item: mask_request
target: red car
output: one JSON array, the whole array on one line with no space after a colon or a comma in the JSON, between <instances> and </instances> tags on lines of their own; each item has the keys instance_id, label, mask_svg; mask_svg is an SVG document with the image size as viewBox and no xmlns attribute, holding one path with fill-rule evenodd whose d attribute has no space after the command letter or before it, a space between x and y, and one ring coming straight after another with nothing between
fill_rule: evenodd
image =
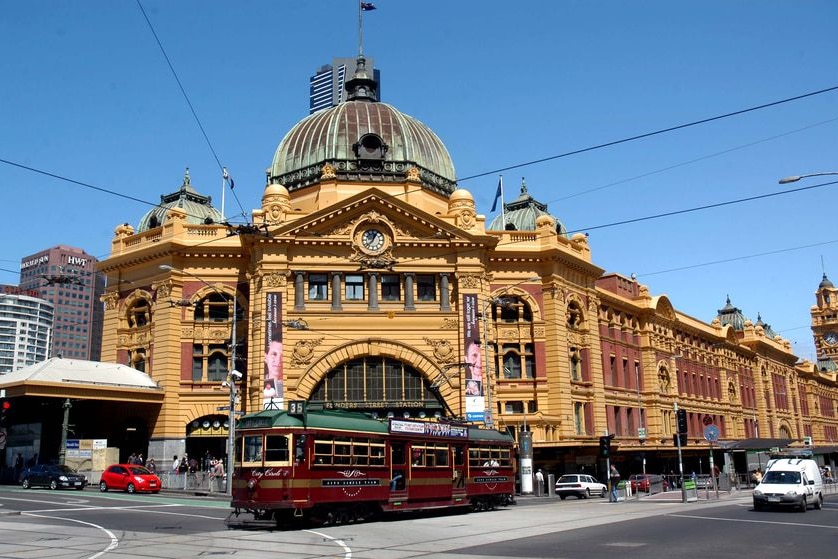
<instances>
[{"instance_id":1,"label":"red car","mask_svg":"<svg viewBox=\"0 0 838 559\"><path fill-rule=\"evenodd\" d=\"M143 492L159 493L162 484L160 478L142 465L122 464L115 464L107 467L101 476L99 484L99 490L104 493L110 489L127 491L128 493Z\"/></svg>"},{"instance_id":2,"label":"red car","mask_svg":"<svg viewBox=\"0 0 838 559\"><path fill-rule=\"evenodd\" d=\"M655 492L657 492L659 486L661 491L668 491L669 485L667 481L662 476L651 474L635 474L630 476L630 480L631 488L634 493L641 492L649 493L650 489Z\"/></svg>"}]
</instances>

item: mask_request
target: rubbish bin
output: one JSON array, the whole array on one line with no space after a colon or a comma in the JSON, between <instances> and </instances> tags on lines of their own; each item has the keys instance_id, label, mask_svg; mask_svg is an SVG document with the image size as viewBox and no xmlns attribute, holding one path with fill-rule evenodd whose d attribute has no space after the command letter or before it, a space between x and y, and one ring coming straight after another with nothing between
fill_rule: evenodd
<instances>
[{"instance_id":1,"label":"rubbish bin","mask_svg":"<svg viewBox=\"0 0 838 559\"><path fill-rule=\"evenodd\" d=\"M626 501L628 493L630 490L630 485L625 481L621 481L617 483L616 497L616 501L619 502Z\"/></svg>"},{"instance_id":2,"label":"rubbish bin","mask_svg":"<svg viewBox=\"0 0 838 559\"><path fill-rule=\"evenodd\" d=\"M547 479L547 494L551 497L555 497L556 493L555 492L555 474L548 474Z\"/></svg>"}]
</instances>

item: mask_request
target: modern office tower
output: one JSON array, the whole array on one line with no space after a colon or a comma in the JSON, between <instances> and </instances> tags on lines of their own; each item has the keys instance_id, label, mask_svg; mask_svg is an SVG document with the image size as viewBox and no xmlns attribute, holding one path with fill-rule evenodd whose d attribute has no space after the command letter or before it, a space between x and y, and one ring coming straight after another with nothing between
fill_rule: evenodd
<instances>
[{"instance_id":1,"label":"modern office tower","mask_svg":"<svg viewBox=\"0 0 838 559\"><path fill-rule=\"evenodd\" d=\"M10 285L0 285L0 373L8 373L44 360L48 358L54 315L54 309L51 303L40 298L37 292Z\"/></svg>"},{"instance_id":2,"label":"modern office tower","mask_svg":"<svg viewBox=\"0 0 838 559\"><path fill-rule=\"evenodd\" d=\"M101 351L103 304L100 299L104 291L105 279L95 271L96 258L77 248L60 245L23 258L21 262L20 287L34 291L42 298L53 304L55 315L51 347L48 357L74 358L95 361L100 359Z\"/></svg>"},{"instance_id":3,"label":"modern office tower","mask_svg":"<svg viewBox=\"0 0 838 559\"><path fill-rule=\"evenodd\" d=\"M335 106L346 100L347 93L344 86L346 81L354 75L357 62L355 58L335 58L331 65L325 65L320 68L315 75L310 78L310 114L328 108ZM366 59L368 66L373 68L374 79L377 83L376 101L381 101L381 83L379 70L374 69L374 62L372 58Z\"/></svg>"}]
</instances>

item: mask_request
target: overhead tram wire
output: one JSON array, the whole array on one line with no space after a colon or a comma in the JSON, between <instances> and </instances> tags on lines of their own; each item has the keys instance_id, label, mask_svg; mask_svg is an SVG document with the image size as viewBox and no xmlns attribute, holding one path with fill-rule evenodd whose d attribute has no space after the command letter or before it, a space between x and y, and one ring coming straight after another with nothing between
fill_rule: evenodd
<instances>
[{"instance_id":1,"label":"overhead tram wire","mask_svg":"<svg viewBox=\"0 0 838 559\"><path fill-rule=\"evenodd\" d=\"M525 167L596 150L658 135L691 127L775 106L838 90L838 85L827 88L756 106L728 113L666 128L600 144L526 162L492 170L464 177L458 178L456 182L463 182L484 176L498 174L506 171Z\"/></svg>"},{"instance_id":2,"label":"overhead tram wire","mask_svg":"<svg viewBox=\"0 0 838 559\"><path fill-rule=\"evenodd\" d=\"M703 161L753 146L814 128L820 126L838 121L838 117L830 119L812 124L799 128L754 141L678 163L669 166L630 177L571 194L552 200L545 202L548 204L559 202L615 186L675 169Z\"/></svg>"},{"instance_id":3,"label":"overhead tram wire","mask_svg":"<svg viewBox=\"0 0 838 559\"><path fill-rule=\"evenodd\" d=\"M224 174L226 168L222 164L190 99L160 39L140 1L136 0L138 6L174 78L202 134L207 145L215 160L220 171ZM234 197L240 209L242 218L246 220L247 215L234 189L231 186L230 190ZM225 179L224 183L225 189L228 183Z\"/></svg>"}]
</instances>

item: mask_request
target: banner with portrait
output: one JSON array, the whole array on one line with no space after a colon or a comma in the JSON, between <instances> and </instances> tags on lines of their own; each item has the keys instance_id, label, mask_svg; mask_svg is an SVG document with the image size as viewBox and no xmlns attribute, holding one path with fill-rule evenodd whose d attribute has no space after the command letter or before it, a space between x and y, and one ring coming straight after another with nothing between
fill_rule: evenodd
<instances>
[{"instance_id":1,"label":"banner with portrait","mask_svg":"<svg viewBox=\"0 0 838 559\"><path fill-rule=\"evenodd\" d=\"M263 403L263 409L281 409L283 405L283 357L281 293L266 293L265 319L266 321L265 334L264 374Z\"/></svg>"},{"instance_id":2,"label":"banner with portrait","mask_svg":"<svg viewBox=\"0 0 838 559\"><path fill-rule=\"evenodd\" d=\"M473 294L463 294L463 336L465 351L463 361L465 365L465 404L466 420L471 421L485 421L485 408L483 362L483 348L481 348L477 304L477 296Z\"/></svg>"}]
</instances>

